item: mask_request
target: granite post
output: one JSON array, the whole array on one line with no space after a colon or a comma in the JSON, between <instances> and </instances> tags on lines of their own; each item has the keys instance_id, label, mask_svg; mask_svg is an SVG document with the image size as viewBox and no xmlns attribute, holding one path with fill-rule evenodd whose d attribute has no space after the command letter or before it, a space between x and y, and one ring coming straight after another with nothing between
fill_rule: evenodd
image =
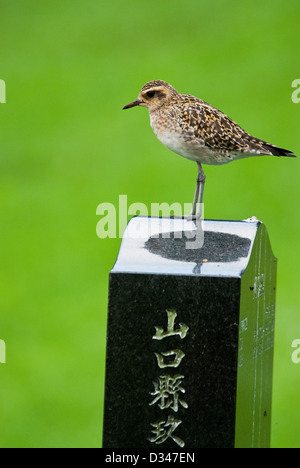
<instances>
[{"instance_id":1,"label":"granite post","mask_svg":"<svg viewBox=\"0 0 300 468\"><path fill-rule=\"evenodd\" d=\"M147 448L153 450L169 448L179 450L193 448L269 448L270 442L271 404L275 307L276 271L277 262L272 252L266 228L261 222L207 220L196 222L176 219L135 217L130 221L125 232L117 261L110 274L103 443L103 448Z\"/></svg>"}]
</instances>

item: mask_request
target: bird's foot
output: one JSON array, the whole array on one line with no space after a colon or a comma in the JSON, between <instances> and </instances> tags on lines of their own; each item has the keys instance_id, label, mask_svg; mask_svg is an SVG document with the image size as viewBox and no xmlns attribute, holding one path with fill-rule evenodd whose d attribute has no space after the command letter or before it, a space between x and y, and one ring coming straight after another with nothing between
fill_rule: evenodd
<instances>
[{"instance_id":1,"label":"bird's foot","mask_svg":"<svg viewBox=\"0 0 300 468\"><path fill-rule=\"evenodd\" d=\"M193 214L178 216L176 215L171 218L173 219L178 219L190 221L196 221L200 219L201 217L201 213L196 213L198 214Z\"/></svg>"}]
</instances>

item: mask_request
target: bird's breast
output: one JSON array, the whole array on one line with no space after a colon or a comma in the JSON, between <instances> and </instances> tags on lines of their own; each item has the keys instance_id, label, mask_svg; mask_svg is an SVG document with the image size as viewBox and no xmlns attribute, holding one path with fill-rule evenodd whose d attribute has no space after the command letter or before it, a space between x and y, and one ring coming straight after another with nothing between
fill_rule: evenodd
<instances>
[{"instance_id":1,"label":"bird's breast","mask_svg":"<svg viewBox=\"0 0 300 468\"><path fill-rule=\"evenodd\" d=\"M183 137L180 127L177 122L161 116L150 115L150 120L151 126L156 136L167 148L176 153L184 156L187 149L185 140Z\"/></svg>"},{"instance_id":2,"label":"bird's breast","mask_svg":"<svg viewBox=\"0 0 300 468\"><path fill-rule=\"evenodd\" d=\"M201 140L196 138L193 132L190 134L183 132L177 120L175 119L170 122L170 119L164 118L159 118L155 115L150 115L150 123L155 134L162 144L175 153L191 160L211 164L212 152Z\"/></svg>"}]
</instances>

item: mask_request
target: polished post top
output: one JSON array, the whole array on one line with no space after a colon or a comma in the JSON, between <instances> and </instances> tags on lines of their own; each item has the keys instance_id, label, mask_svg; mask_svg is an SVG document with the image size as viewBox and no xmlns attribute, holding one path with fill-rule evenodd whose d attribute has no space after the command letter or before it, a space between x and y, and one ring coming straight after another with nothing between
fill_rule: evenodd
<instances>
[{"instance_id":1,"label":"polished post top","mask_svg":"<svg viewBox=\"0 0 300 468\"><path fill-rule=\"evenodd\" d=\"M241 277L248 264L256 235L259 229L266 229L260 221L240 221L206 220L190 221L183 219L144 217L134 217L129 222L125 231L117 260L111 273L146 273L184 275L229 277Z\"/></svg>"}]
</instances>

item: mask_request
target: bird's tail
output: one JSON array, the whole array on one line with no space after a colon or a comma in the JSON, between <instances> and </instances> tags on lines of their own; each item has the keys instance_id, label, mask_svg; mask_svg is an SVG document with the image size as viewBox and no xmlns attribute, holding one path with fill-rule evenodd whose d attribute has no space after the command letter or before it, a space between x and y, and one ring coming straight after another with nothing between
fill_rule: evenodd
<instances>
[{"instance_id":1,"label":"bird's tail","mask_svg":"<svg viewBox=\"0 0 300 468\"><path fill-rule=\"evenodd\" d=\"M293 152L276 146L268 143L264 143L262 144L263 148L264 148L269 151L271 155L277 156L292 157L297 157Z\"/></svg>"},{"instance_id":2,"label":"bird's tail","mask_svg":"<svg viewBox=\"0 0 300 468\"><path fill-rule=\"evenodd\" d=\"M251 150L248 152L252 153L255 152L256 154L267 155L272 155L280 157L282 156L285 157L297 157L293 152L271 144L265 141L258 138L247 135L246 135L245 139L248 140L248 148Z\"/></svg>"}]
</instances>

